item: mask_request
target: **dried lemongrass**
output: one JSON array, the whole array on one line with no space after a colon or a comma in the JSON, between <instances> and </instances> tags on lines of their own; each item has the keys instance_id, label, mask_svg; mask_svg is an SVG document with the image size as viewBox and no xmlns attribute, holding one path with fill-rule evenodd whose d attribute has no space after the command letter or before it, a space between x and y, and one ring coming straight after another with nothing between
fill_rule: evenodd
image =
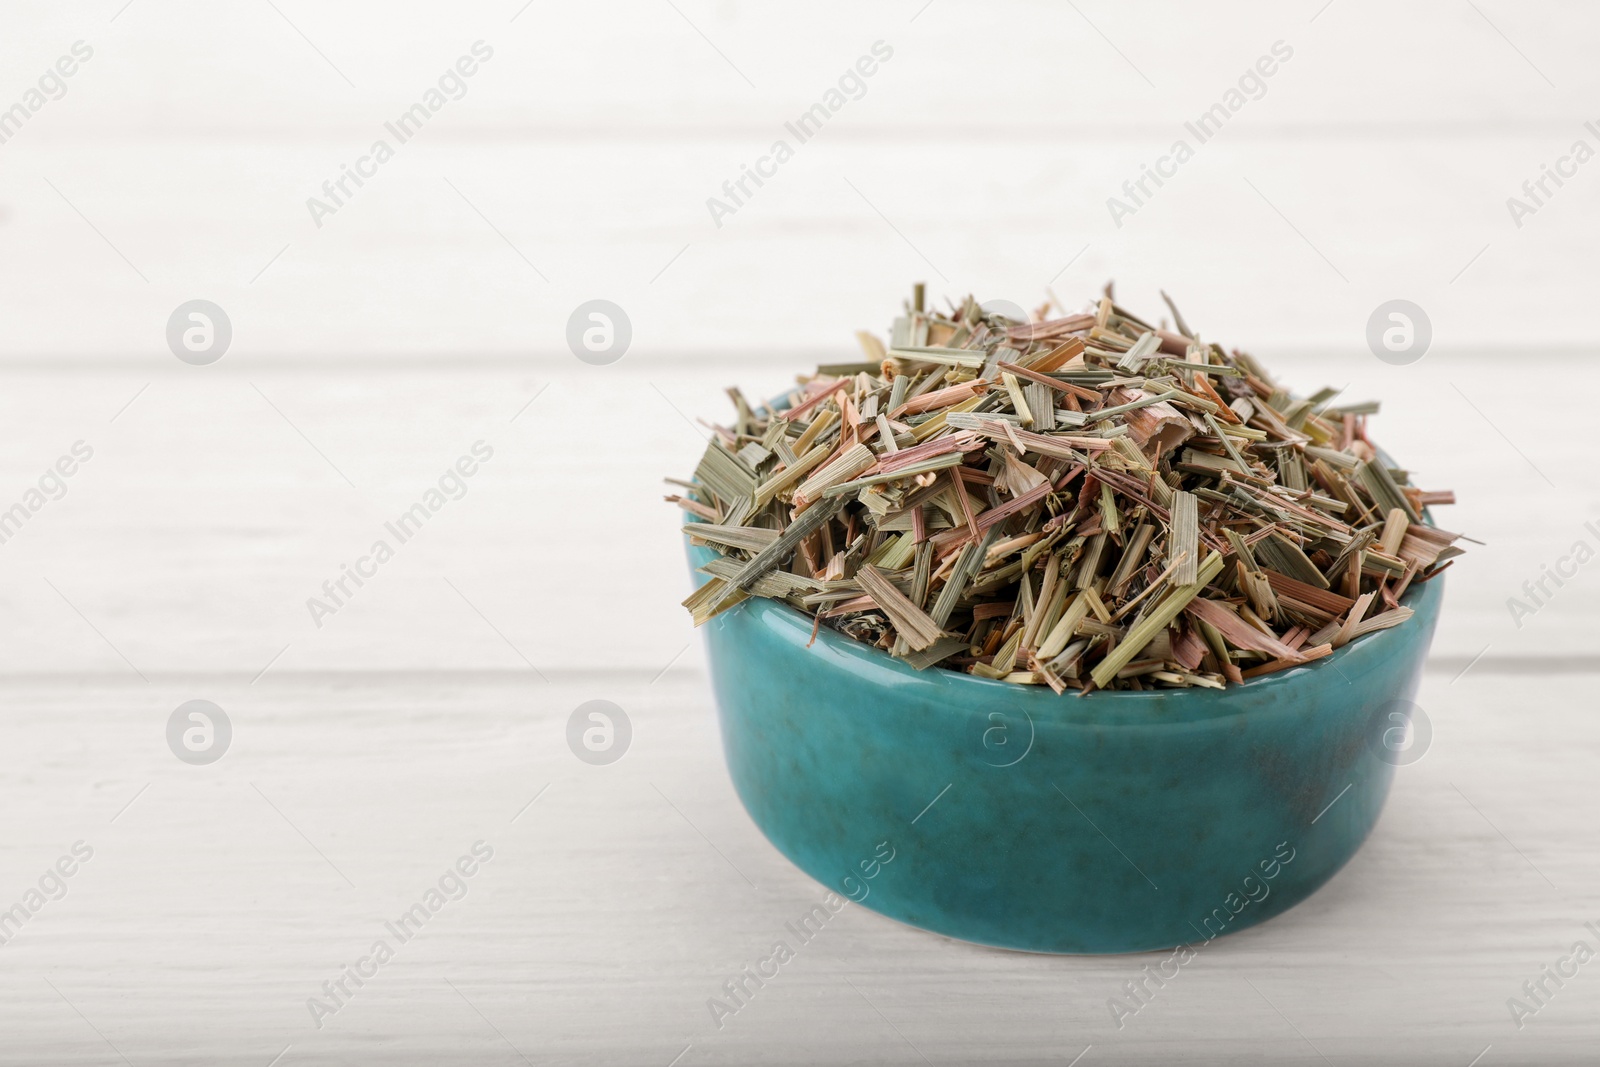
<instances>
[{"instance_id":1,"label":"dried lemongrass","mask_svg":"<svg viewBox=\"0 0 1600 1067\"><path fill-rule=\"evenodd\" d=\"M884 339L858 334L867 362L826 365L769 408L757 410L731 389L736 419L713 435L694 477L667 499L692 517L685 534L716 552L706 583L684 602L698 625L754 596L783 600L827 626L923 669L939 666L1009 683L1067 688L1221 687L1314 661L1370 633L1402 624L1414 614L1401 599L1450 564L1458 535L1433 527L1422 509L1454 501L1449 492L1424 492L1383 460L1365 431L1376 404L1331 405L1332 389L1297 399L1249 355L1201 341L1173 309L1174 329L1139 320L1106 295L1085 312L1025 323L1005 318L968 298L942 312L925 308L920 287Z\"/></svg>"}]
</instances>

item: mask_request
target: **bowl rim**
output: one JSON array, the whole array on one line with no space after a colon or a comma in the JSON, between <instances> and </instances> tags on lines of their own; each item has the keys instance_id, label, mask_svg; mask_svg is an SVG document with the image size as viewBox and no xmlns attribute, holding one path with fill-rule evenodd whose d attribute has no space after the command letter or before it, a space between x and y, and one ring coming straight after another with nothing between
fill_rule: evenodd
<instances>
[{"instance_id":1,"label":"bowl rim","mask_svg":"<svg viewBox=\"0 0 1600 1067\"><path fill-rule=\"evenodd\" d=\"M1021 685L935 666L920 671L883 651L825 626L817 626L815 642L821 644L824 657L840 658L869 675L879 674L923 687L925 691L944 690L942 699L968 708L991 707L997 698L1065 713L1079 710L1116 713L1179 712L1185 720L1203 720L1238 714L1322 680L1321 675L1337 674L1350 684L1388 658L1402 657L1420 637L1417 660L1425 659L1442 596L1443 574L1411 586L1400 600L1417 614L1398 626L1364 635L1318 660L1217 689L1182 687L1143 690L1097 690L1082 695L1073 688L1059 695L1046 686ZM815 618L781 600L753 596L726 612L729 616L745 613L786 642L812 652L810 635ZM696 588L710 579L699 568L718 555L710 547L693 545L688 534L682 535ZM1093 700L1070 700L1085 695Z\"/></svg>"}]
</instances>

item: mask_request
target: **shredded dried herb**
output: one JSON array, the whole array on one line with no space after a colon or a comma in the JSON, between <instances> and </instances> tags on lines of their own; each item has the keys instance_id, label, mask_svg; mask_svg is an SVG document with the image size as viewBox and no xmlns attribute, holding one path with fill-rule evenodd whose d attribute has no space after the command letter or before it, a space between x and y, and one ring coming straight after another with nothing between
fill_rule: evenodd
<instances>
[{"instance_id":1,"label":"shredded dried herb","mask_svg":"<svg viewBox=\"0 0 1600 1067\"><path fill-rule=\"evenodd\" d=\"M697 625L753 596L780 599L828 626L925 670L936 666L1016 683L1083 690L1227 685L1322 658L1349 641L1405 622L1413 612L1400 602L1409 588L1449 567L1458 537L1429 523L1426 508L1454 502L1452 492L1422 492L1380 455L1366 434L1375 403L1332 405L1333 389L1297 399L1247 353L1200 340L1165 296L1177 327L1154 326L1116 305L1111 290L1082 313L1017 322L967 299L942 314L924 309L920 284L887 340L858 333L866 362L820 367L770 408L754 410L732 389L738 419L715 431L693 480L668 499L695 517L684 533L720 556L703 570L710 580L685 601Z\"/></svg>"}]
</instances>

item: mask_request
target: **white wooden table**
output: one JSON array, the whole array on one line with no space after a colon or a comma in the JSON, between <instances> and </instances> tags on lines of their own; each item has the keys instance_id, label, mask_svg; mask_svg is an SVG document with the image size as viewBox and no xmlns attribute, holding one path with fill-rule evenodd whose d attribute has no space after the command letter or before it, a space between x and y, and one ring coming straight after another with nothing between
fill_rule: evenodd
<instances>
[{"instance_id":1,"label":"white wooden table","mask_svg":"<svg viewBox=\"0 0 1600 1067\"><path fill-rule=\"evenodd\" d=\"M1465 1063L1491 1045L1484 1062L1590 1063L1599 993L1586 969L1517 1033L1504 1003L1596 920L1592 761L1600 730L1581 710L1593 675L1428 677L1420 699L1436 726L1433 749L1402 774L1376 835L1328 887L1279 919L1211 944L1119 1031L1106 1002L1162 956L1051 958L983 949L924 934L851 905L720 1030L706 1004L824 894L765 843L740 808L722 769L706 686L697 671L671 670L660 678L561 675L547 685L521 672L322 674L156 676L149 685L104 678L19 680L6 686L11 736L5 781L10 830L0 859L9 893L20 892L77 839L96 852L4 950L6 1062L265 1063L288 1046L282 1063L467 1062L666 1063L691 1045L682 1062L1066 1062L1092 1044L1085 1062ZM479 839L495 852L453 900L318 1029L306 1002L356 960ZM230 753L211 768L180 765L159 736L169 708L199 692L228 709L237 733ZM626 708L635 730L631 751L612 767L583 766L564 746L569 709L598 694Z\"/></svg>"},{"instance_id":2,"label":"white wooden table","mask_svg":"<svg viewBox=\"0 0 1600 1067\"><path fill-rule=\"evenodd\" d=\"M981 5L953 0L779 9L683 0L598 7L252 4L223 7L111 0L89 7L19 4L0 43L0 112L80 39L95 53L0 149L0 514L81 440L94 454L0 546L1 910L24 896L80 840L94 852L0 949L0 1062L17 1064L704 1063L1591 1063L1600 1033L1600 962L1582 967L1519 1031L1505 1003L1600 924L1596 573L1586 565L1518 627L1506 605L1600 520L1586 399L1600 390L1591 326L1597 208L1587 165L1517 228L1505 200L1590 132L1595 14L1571 5L1314 3ZM1373 839L1323 891L1275 921L1216 942L1119 1030L1105 1004L1156 957L1050 958L967 947L849 907L721 1029L706 1002L823 895L753 829L724 773L700 648L680 606L689 579L659 478L689 472L702 445L692 417L726 414L725 384L762 397L820 359L849 358L851 330L882 327L910 283L1035 304L1048 286L1075 303L1110 277L1127 303L1155 311L1164 285L1204 335L1249 348L1299 389L1331 384L1385 404L1373 432L1425 484L1461 495L1440 520L1483 541L1456 567L1421 697L1435 731L1428 755L1403 771ZM480 38L495 56L319 230L304 204ZM881 38L894 57L720 229L704 205ZM1120 229L1104 205L1280 39L1295 56ZM319 627L307 605L479 440L494 451L468 483ZM494 856L318 1028L307 1005L480 840ZM1419 302L1433 320L1433 349L1410 367L1379 363L1362 339L1370 312L1396 296ZM233 347L211 367L179 363L163 337L169 313L196 297L218 302L233 322ZM596 296L626 308L635 340L614 366L580 364L564 341L569 313ZM591 698L624 707L634 739L620 763L589 767L566 747L567 716ZM193 767L167 748L168 716L194 698L225 708L234 737L220 762Z\"/></svg>"}]
</instances>

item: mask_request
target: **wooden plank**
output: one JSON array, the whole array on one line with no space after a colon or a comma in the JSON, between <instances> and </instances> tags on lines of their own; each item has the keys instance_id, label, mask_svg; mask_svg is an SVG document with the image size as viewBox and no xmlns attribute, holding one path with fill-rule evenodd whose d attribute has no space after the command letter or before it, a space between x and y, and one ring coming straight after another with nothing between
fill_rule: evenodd
<instances>
[{"instance_id":1,"label":"wooden plank","mask_svg":"<svg viewBox=\"0 0 1600 1067\"><path fill-rule=\"evenodd\" d=\"M751 397L776 394L791 380L788 366L618 364L605 370L605 401L639 436L567 450L586 435L584 405L594 398L595 369L569 362L537 372L508 367L398 369L377 375L356 365L277 370L255 358L153 375L124 371L11 373L0 395L0 417L14 446L0 453L1 511L80 438L96 449L59 500L48 503L4 543L1 672L137 674L87 625L85 617L145 675L204 671L252 677L272 662L272 670L531 669L622 667L654 673L671 662L697 664L700 652L680 602L690 589L677 508L660 502L663 477L690 472L705 444L685 415L726 416L724 386L737 381ZM1476 450L1482 419L1466 404L1415 393L1375 360L1355 370L1351 394L1385 401L1372 433L1429 485L1460 489L1461 504L1436 510L1441 522L1481 540L1451 571L1435 652L1463 665L1474 656L1593 655L1590 636L1600 615L1588 566L1558 587L1545 575L1583 539L1600 548L1581 503L1600 495L1600 476L1583 458L1580 424L1555 422L1518 446L1566 491L1555 493L1513 450ZM495 455L403 545L386 530L480 439ZM381 539L393 541L394 557L317 627L306 604ZM1526 406L1539 394L1538 375L1506 392L1496 361L1456 360L1451 377L1467 394ZM589 575L611 573L621 552L628 557L629 611L602 625ZM1543 577L1542 607L1514 619L1506 602ZM1325 369L1285 359L1282 376L1303 388L1325 379ZM1600 388L1600 368L1574 365L1562 378L1573 389ZM352 490L285 417L356 484ZM562 501L587 502L575 516Z\"/></svg>"},{"instance_id":2,"label":"wooden plank","mask_svg":"<svg viewBox=\"0 0 1600 1067\"><path fill-rule=\"evenodd\" d=\"M12 817L0 853L7 903L76 839L91 843L96 854L6 948L7 1058L34 1064L117 1062L108 1040L132 1061L255 1062L350 1063L380 1041L389 1062L437 1062L468 1055L569 1063L658 1062L747 1063L780 1046L793 1061L922 1063L914 1048L956 1062L1069 1060L1084 1049L1133 1061L1228 1062L1271 1047L1274 1063L1336 1063L1468 1061L1489 1044L1515 1062L1578 1063L1591 1053L1599 991L1574 978L1518 1033L1504 1001L1586 933L1572 899L1600 876L1600 857L1580 848L1598 795L1590 764L1600 733L1589 707L1594 676L1480 677L1452 686L1447 674L1429 674L1418 701L1433 716L1435 751L1399 771L1383 820L1357 857L1313 898L1268 924L1211 943L1119 1030L1105 1005L1156 956L1055 958L973 948L849 907L720 1030L704 1004L823 893L758 835L726 779L706 684L695 672L674 671L660 679L589 676L545 684L496 676L269 677L258 684L198 677L154 684L4 682L10 758L32 769L0 778L0 801ZM467 887L318 1030L305 1004L478 839L495 849ZM167 708L199 691L229 709L236 730L231 752L210 768L179 765L158 737ZM633 719L633 748L608 768L581 764L561 741L569 712L598 695L615 701ZM628 1003L628 1026L615 1026L616 1002Z\"/></svg>"},{"instance_id":3,"label":"wooden plank","mask_svg":"<svg viewBox=\"0 0 1600 1067\"><path fill-rule=\"evenodd\" d=\"M633 354L729 355L793 364L793 349L855 359L854 329L886 330L887 311L912 279L931 278L938 298L964 296L938 280L943 273L1031 309L1052 289L1075 305L1116 276L1130 305L1159 304L1158 284L1170 290L1198 331L1265 357L1290 346L1366 361L1361 331L1379 301L1339 278L1379 277L1396 257L1418 264L1410 294L1434 323L1434 357L1527 345L1519 326L1482 311L1505 301L1541 307L1540 352L1572 356L1594 350L1583 310L1593 273L1583 235L1600 226L1600 206L1566 190L1517 229L1505 200L1571 136L1527 132L1486 138L1330 140L1281 151L1281 143L1219 137L1119 227L1105 205L1153 154L1149 139L1097 145L1075 157L1069 174L1050 138L1004 147L1014 165L1000 181L1010 209L998 218L966 169L920 165L950 145L935 138L901 146L839 140L801 148L822 166L794 161L719 228L704 204L753 155L750 137L620 141L581 146L431 142L403 154L318 229L305 202L354 150L349 136L282 147L180 142L191 184L173 197L169 141L16 139L4 146L14 165L0 174L12 268L0 296L8 327L0 337L0 357L17 360L64 356L141 360L166 351L160 327L203 269L206 290L237 324L232 358L344 354L382 362L395 356L567 358L566 320L599 284L638 326ZM155 284L178 287L154 300L150 287L37 177L44 174ZM1359 154L1390 159L1388 171L1359 171L1334 190L1326 179ZM837 174L844 173L934 263L937 274ZM1166 259L1167 241L1209 251L1203 259ZM1435 168L1444 156L1484 159L1483 168ZM203 235L202 253L167 236L185 229ZM115 185L72 179L114 166ZM1273 207L1310 238L1317 252L1297 239ZM719 293L716 316L699 314L708 293ZM1248 173L1270 204L1237 178ZM583 165L550 166L571 152ZM573 220L606 218L603 230Z\"/></svg>"}]
</instances>

